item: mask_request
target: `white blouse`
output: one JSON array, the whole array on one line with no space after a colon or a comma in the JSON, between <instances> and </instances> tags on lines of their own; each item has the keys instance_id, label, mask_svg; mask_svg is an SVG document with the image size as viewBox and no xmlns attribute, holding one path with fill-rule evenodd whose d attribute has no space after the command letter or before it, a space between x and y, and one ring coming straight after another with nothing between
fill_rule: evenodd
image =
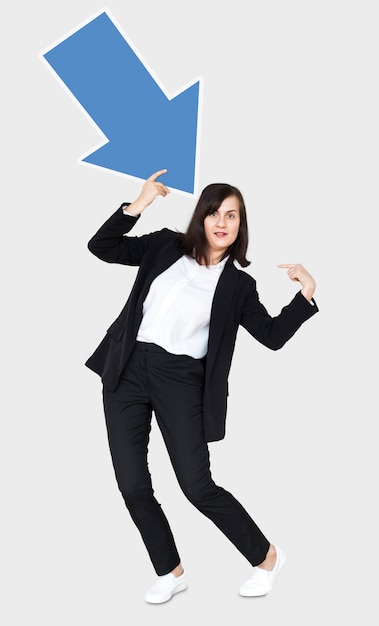
<instances>
[{"instance_id":1,"label":"white blouse","mask_svg":"<svg viewBox=\"0 0 379 626\"><path fill-rule=\"evenodd\" d=\"M137 341L142 341L159 345L172 354L185 354L197 359L203 358L207 354L210 317L213 298L218 281L227 260L226 258L216 265L207 266L198 264L197 261L187 256L183 256L155 279L152 284L143 305L143 318L137 336Z\"/></svg>"}]
</instances>

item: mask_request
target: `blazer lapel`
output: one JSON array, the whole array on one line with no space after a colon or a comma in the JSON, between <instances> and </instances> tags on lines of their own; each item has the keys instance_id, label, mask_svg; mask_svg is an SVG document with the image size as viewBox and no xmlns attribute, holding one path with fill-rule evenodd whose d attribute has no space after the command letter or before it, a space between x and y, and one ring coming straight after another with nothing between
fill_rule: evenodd
<instances>
[{"instance_id":1,"label":"blazer lapel","mask_svg":"<svg viewBox=\"0 0 379 626\"><path fill-rule=\"evenodd\" d=\"M170 241L170 244L156 260L152 266L147 279L148 284L148 288L149 288L154 279L160 274L166 270L182 256L183 254L176 245L174 247Z\"/></svg>"},{"instance_id":2,"label":"blazer lapel","mask_svg":"<svg viewBox=\"0 0 379 626\"><path fill-rule=\"evenodd\" d=\"M236 289L238 281L238 270L231 262L227 262L218 282L215 293L211 311L209 337L207 360L207 369L210 373L217 353L217 349L222 337L223 332L227 321L229 310L233 301L234 293Z\"/></svg>"}]
</instances>

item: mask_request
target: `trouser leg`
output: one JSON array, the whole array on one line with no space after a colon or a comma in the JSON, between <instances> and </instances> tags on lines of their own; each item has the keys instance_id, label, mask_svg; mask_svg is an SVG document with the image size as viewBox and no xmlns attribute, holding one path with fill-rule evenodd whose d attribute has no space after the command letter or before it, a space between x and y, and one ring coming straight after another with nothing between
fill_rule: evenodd
<instances>
[{"instance_id":1,"label":"trouser leg","mask_svg":"<svg viewBox=\"0 0 379 626\"><path fill-rule=\"evenodd\" d=\"M254 567L265 559L270 543L244 508L228 491L215 484L211 475L208 445L204 442L202 412L203 384L204 374L202 362L189 357L169 355L150 349L148 354L147 368L149 384L149 392L159 426L178 480L183 492L193 505L213 522L247 559Z\"/></svg>"},{"instance_id":2,"label":"trouser leg","mask_svg":"<svg viewBox=\"0 0 379 626\"><path fill-rule=\"evenodd\" d=\"M147 457L152 411L145 385L145 376L141 359L141 353L136 352L132 356L116 390L112 392L103 387L103 396L108 438L117 483L131 516L139 531L147 549L156 573L161 576L171 571L179 564L180 559L168 521L160 505L154 495Z\"/></svg>"}]
</instances>

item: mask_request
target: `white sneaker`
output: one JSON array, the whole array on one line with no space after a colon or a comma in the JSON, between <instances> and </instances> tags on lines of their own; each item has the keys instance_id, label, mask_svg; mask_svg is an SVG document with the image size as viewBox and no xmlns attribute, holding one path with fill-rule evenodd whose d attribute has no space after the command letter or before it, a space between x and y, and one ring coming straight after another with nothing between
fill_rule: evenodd
<instances>
[{"instance_id":1,"label":"white sneaker","mask_svg":"<svg viewBox=\"0 0 379 626\"><path fill-rule=\"evenodd\" d=\"M171 599L174 594L187 589L186 575L184 571L180 577L176 577L171 573L158 577L157 581L146 591L145 600L147 602L156 604L163 603Z\"/></svg>"},{"instance_id":2,"label":"white sneaker","mask_svg":"<svg viewBox=\"0 0 379 626\"><path fill-rule=\"evenodd\" d=\"M262 596L267 594L272 589L281 570L285 562L286 558L285 554L281 551L279 547L275 546L277 556L276 557L276 562L274 568L270 571L265 570L257 566L253 568L253 572L251 576L240 588L239 592L241 596Z\"/></svg>"}]
</instances>

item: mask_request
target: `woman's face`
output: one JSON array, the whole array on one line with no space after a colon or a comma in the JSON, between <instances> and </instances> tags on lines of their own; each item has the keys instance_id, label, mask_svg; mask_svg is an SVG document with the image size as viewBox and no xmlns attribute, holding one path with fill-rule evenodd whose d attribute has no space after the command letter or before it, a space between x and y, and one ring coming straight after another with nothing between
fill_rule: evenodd
<instances>
[{"instance_id":1,"label":"woman's face","mask_svg":"<svg viewBox=\"0 0 379 626\"><path fill-rule=\"evenodd\" d=\"M235 241L238 235L240 223L239 204L238 199L234 196L228 196L221 204L217 211L207 216L204 220L204 230L213 264L217 262L224 253Z\"/></svg>"}]
</instances>

